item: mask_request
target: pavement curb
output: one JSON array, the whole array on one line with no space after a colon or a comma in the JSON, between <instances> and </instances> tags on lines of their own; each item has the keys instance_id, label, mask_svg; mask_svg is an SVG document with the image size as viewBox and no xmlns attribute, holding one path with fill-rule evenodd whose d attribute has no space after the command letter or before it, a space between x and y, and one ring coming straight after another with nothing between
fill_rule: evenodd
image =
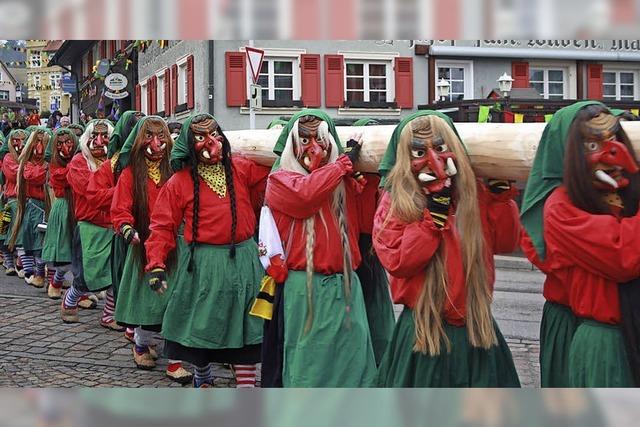
<instances>
[{"instance_id":1,"label":"pavement curb","mask_svg":"<svg viewBox=\"0 0 640 427\"><path fill-rule=\"evenodd\" d=\"M494 260L496 268L508 269L515 270L523 270L532 271L536 268L531 264L527 258L514 256L495 255Z\"/></svg>"}]
</instances>

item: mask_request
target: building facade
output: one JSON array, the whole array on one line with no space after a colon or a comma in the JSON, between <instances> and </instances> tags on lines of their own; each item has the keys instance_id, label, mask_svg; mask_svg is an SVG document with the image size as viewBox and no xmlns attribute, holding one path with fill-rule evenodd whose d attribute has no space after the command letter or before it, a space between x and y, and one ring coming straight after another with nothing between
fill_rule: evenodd
<instances>
[{"instance_id":1,"label":"building facade","mask_svg":"<svg viewBox=\"0 0 640 427\"><path fill-rule=\"evenodd\" d=\"M0 101L20 102L22 101L21 97L19 84L8 69L3 62L0 62ZM16 94L20 95L18 100Z\"/></svg>"},{"instance_id":2,"label":"building facade","mask_svg":"<svg viewBox=\"0 0 640 427\"><path fill-rule=\"evenodd\" d=\"M54 53L46 50L49 40L26 40L26 55L28 98L35 99L40 113L45 112L52 112L60 109L63 93L61 89L61 84L62 70L59 66L49 65L49 57Z\"/></svg>"}]
</instances>

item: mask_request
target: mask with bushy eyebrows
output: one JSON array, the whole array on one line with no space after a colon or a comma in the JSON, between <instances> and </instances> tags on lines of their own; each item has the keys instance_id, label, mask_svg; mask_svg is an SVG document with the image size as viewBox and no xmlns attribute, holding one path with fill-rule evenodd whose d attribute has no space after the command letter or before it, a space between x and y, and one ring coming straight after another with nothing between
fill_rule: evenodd
<instances>
[{"instance_id":1,"label":"mask with bushy eyebrows","mask_svg":"<svg viewBox=\"0 0 640 427\"><path fill-rule=\"evenodd\" d=\"M106 157L108 152L109 134L109 129L107 125L103 123L96 123L94 126L93 131L88 141L88 148L90 149L92 156L96 159L102 160Z\"/></svg>"},{"instance_id":2,"label":"mask with bushy eyebrows","mask_svg":"<svg viewBox=\"0 0 640 427\"><path fill-rule=\"evenodd\" d=\"M168 129L165 123L160 119L149 118L143 122L137 136L138 141L143 145L144 155L149 161L156 162L161 160L167 152L166 148L171 141L170 138Z\"/></svg>"},{"instance_id":3,"label":"mask with bushy eyebrows","mask_svg":"<svg viewBox=\"0 0 640 427\"><path fill-rule=\"evenodd\" d=\"M204 115L199 121L197 116L191 124L190 127L194 140L194 146L198 161L206 165L212 165L222 161L223 136L218 131L219 127L217 122L214 119Z\"/></svg>"},{"instance_id":4,"label":"mask with bushy eyebrows","mask_svg":"<svg viewBox=\"0 0 640 427\"><path fill-rule=\"evenodd\" d=\"M318 131L323 121L315 116L308 115L300 117L298 121L298 133L294 138L294 153L300 165L308 171L311 172L327 164L330 157L332 147L330 141L320 135Z\"/></svg>"},{"instance_id":5,"label":"mask with bushy eyebrows","mask_svg":"<svg viewBox=\"0 0 640 427\"><path fill-rule=\"evenodd\" d=\"M74 154L73 151L74 146L74 142L72 137L69 133L63 132L59 132L55 137L54 143L56 154L57 161L63 165L65 165L70 161Z\"/></svg>"}]
</instances>

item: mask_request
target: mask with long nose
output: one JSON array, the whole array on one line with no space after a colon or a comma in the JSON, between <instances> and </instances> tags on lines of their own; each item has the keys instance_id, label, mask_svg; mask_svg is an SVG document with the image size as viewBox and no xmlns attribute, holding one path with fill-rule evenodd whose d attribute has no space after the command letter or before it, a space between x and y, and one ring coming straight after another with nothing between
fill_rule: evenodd
<instances>
[{"instance_id":1,"label":"mask with long nose","mask_svg":"<svg viewBox=\"0 0 640 427\"><path fill-rule=\"evenodd\" d=\"M457 173L455 154L449 150L442 137L434 133L428 121L424 120L416 124L413 129L413 136L410 149L411 161L411 169L414 175L427 194L439 192L453 184L454 177Z\"/></svg>"},{"instance_id":2,"label":"mask with long nose","mask_svg":"<svg viewBox=\"0 0 640 427\"><path fill-rule=\"evenodd\" d=\"M167 151L166 149L170 141L167 126L160 120L148 119L143 125L141 132L143 136L143 144L144 154L147 159L152 162L161 161Z\"/></svg>"},{"instance_id":3,"label":"mask with long nose","mask_svg":"<svg viewBox=\"0 0 640 427\"><path fill-rule=\"evenodd\" d=\"M26 135L23 131L18 131L13 134L11 138L10 143L14 149L16 153L18 157L21 153L24 146Z\"/></svg>"},{"instance_id":4,"label":"mask with long nose","mask_svg":"<svg viewBox=\"0 0 640 427\"><path fill-rule=\"evenodd\" d=\"M33 142L34 146L33 150L31 154L31 160L38 162L43 162L44 160L46 140L48 137L44 131L36 131Z\"/></svg>"},{"instance_id":5,"label":"mask with long nose","mask_svg":"<svg viewBox=\"0 0 640 427\"><path fill-rule=\"evenodd\" d=\"M294 146L296 158L302 167L308 171L311 172L327 164L331 153L331 144L327 139L320 136L318 131L323 121L316 117L311 115L301 117L298 122L298 131L297 138L294 138L295 142Z\"/></svg>"},{"instance_id":6,"label":"mask with long nose","mask_svg":"<svg viewBox=\"0 0 640 427\"><path fill-rule=\"evenodd\" d=\"M219 127L215 119L207 118L191 124L190 130L192 131L194 140L194 146L197 156L199 162L208 165L214 165L222 160L223 136L218 132Z\"/></svg>"},{"instance_id":7,"label":"mask with long nose","mask_svg":"<svg viewBox=\"0 0 640 427\"><path fill-rule=\"evenodd\" d=\"M93 131L88 141L88 146L93 157L98 160L104 160L106 157L108 152L109 134L109 130L106 124L101 123L97 123L94 127Z\"/></svg>"},{"instance_id":8,"label":"mask with long nose","mask_svg":"<svg viewBox=\"0 0 640 427\"><path fill-rule=\"evenodd\" d=\"M600 190L609 191L625 187L629 184L629 180L624 174L636 174L639 170L637 163L625 144L616 139L616 134L620 129L619 121L612 114L601 113L586 123L584 134L585 138L583 145L587 161L592 171L592 181L594 186Z\"/></svg>"},{"instance_id":9,"label":"mask with long nose","mask_svg":"<svg viewBox=\"0 0 640 427\"><path fill-rule=\"evenodd\" d=\"M57 159L60 164L65 165L70 161L73 156L74 142L70 134L64 133L59 133L55 139L55 147L57 155Z\"/></svg>"}]
</instances>

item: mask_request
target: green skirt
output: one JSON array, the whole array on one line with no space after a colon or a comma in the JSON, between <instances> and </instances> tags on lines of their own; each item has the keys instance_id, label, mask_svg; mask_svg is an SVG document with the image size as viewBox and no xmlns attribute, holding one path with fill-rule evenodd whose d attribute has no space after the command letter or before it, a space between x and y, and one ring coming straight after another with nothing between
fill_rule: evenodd
<instances>
[{"instance_id":1,"label":"green skirt","mask_svg":"<svg viewBox=\"0 0 640 427\"><path fill-rule=\"evenodd\" d=\"M122 280L123 272L128 251L128 246L123 237L119 234L115 234L112 241L111 258L111 269L113 290L116 303L121 280Z\"/></svg>"},{"instance_id":2,"label":"green skirt","mask_svg":"<svg viewBox=\"0 0 640 427\"><path fill-rule=\"evenodd\" d=\"M466 327L460 327L445 323L444 328L451 345L451 351L447 353L443 343L443 351L437 356L428 356L413 351L415 335L413 311L405 307L396 325L392 339L380 365L377 381L378 387L519 387L520 384L510 351L495 321L494 326L498 340L497 345L488 350L474 348L470 346Z\"/></svg>"},{"instance_id":3,"label":"green skirt","mask_svg":"<svg viewBox=\"0 0 640 427\"><path fill-rule=\"evenodd\" d=\"M395 323L393 308L390 296L389 285L386 273L377 257L372 251L371 235L361 234L359 240L359 245L362 256L362 262L357 271L361 284L376 364L379 364L392 336Z\"/></svg>"},{"instance_id":4,"label":"green skirt","mask_svg":"<svg viewBox=\"0 0 640 427\"><path fill-rule=\"evenodd\" d=\"M71 259L72 231L69 225L69 207L66 198L57 198L54 202L50 211L42 251L42 259L47 262L56 263L70 263Z\"/></svg>"},{"instance_id":5,"label":"green skirt","mask_svg":"<svg viewBox=\"0 0 640 427\"><path fill-rule=\"evenodd\" d=\"M8 226L6 234L0 234L0 240L8 245L10 241L11 237L11 232L16 218L17 210L17 199L11 197L4 206L11 210L11 221ZM17 241L15 246L20 246Z\"/></svg>"},{"instance_id":6,"label":"green skirt","mask_svg":"<svg viewBox=\"0 0 640 427\"><path fill-rule=\"evenodd\" d=\"M80 221L77 225L80 235L82 250L82 262L84 273L84 278L87 288L91 291L97 291L105 289L112 285L111 264L111 247L114 234L111 229L98 226L88 222Z\"/></svg>"},{"instance_id":7,"label":"green skirt","mask_svg":"<svg viewBox=\"0 0 640 427\"><path fill-rule=\"evenodd\" d=\"M569 356L569 387L633 387L633 380L626 353L623 336L619 327L615 325L610 325L588 319L583 319L577 328L570 347Z\"/></svg>"},{"instance_id":8,"label":"green skirt","mask_svg":"<svg viewBox=\"0 0 640 427\"><path fill-rule=\"evenodd\" d=\"M578 320L569 308L563 305L547 301L545 301L540 330L540 363L541 387L553 387L564 388L569 387L569 353L572 340L576 329L578 325Z\"/></svg>"},{"instance_id":9,"label":"green skirt","mask_svg":"<svg viewBox=\"0 0 640 427\"><path fill-rule=\"evenodd\" d=\"M356 274L352 274L351 293L351 305L347 306L344 295L342 274L327 275L313 274L313 285L312 304L313 322L310 330L305 333L305 324L307 316L307 294L306 271L290 271L288 278L284 285L284 340L283 387L363 387L372 385L376 374L376 367L360 282Z\"/></svg>"},{"instance_id":10,"label":"green skirt","mask_svg":"<svg viewBox=\"0 0 640 427\"><path fill-rule=\"evenodd\" d=\"M197 244L193 256L192 271L188 271L190 253L188 249L180 251L175 272L168 281L168 291L171 295L166 308L162 324L162 335L167 339L186 347L205 349L219 349L240 348L250 345L261 344L263 321L249 314L253 302L259 291L260 284L264 271L259 261L257 243L252 239L236 244L236 254L234 259L229 257L229 245L217 245Z\"/></svg>"},{"instance_id":11,"label":"green skirt","mask_svg":"<svg viewBox=\"0 0 640 427\"><path fill-rule=\"evenodd\" d=\"M44 202L40 200L29 198L26 202L22 221L17 240L16 246L22 246L26 252L37 252L42 250L44 237L44 233L38 230L37 226L45 221L45 217Z\"/></svg>"}]
</instances>

